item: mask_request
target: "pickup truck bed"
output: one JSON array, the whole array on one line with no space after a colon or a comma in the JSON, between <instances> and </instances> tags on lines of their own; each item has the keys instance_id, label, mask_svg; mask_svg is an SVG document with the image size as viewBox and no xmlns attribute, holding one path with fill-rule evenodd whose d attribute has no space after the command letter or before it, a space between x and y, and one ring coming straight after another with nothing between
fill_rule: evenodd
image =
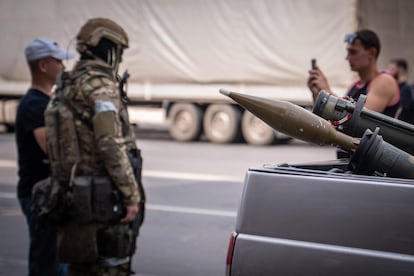
<instances>
[{"instance_id":1,"label":"pickup truck bed","mask_svg":"<svg viewBox=\"0 0 414 276\"><path fill-rule=\"evenodd\" d=\"M293 166L286 165L269 168L248 170L238 213L235 232L230 241L228 259L227 275L414 275L414 181L410 180L376 176L362 176L346 172L346 164L339 159L328 163Z\"/></svg>"}]
</instances>

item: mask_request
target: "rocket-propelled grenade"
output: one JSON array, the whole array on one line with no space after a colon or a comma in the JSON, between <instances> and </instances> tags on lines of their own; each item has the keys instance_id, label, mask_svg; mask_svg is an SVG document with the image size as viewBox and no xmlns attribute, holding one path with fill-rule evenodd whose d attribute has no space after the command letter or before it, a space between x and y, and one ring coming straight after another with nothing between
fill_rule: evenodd
<instances>
[{"instance_id":1,"label":"rocket-propelled grenade","mask_svg":"<svg viewBox=\"0 0 414 276\"><path fill-rule=\"evenodd\" d=\"M269 125L276 130L298 139L321 145L329 144L330 145L338 146L347 151L354 152L359 143L358 139L352 137L337 131L328 121L303 108L286 101L273 100L232 92L224 89L220 89L220 93L229 97Z\"/></svg>"}]
</instances>

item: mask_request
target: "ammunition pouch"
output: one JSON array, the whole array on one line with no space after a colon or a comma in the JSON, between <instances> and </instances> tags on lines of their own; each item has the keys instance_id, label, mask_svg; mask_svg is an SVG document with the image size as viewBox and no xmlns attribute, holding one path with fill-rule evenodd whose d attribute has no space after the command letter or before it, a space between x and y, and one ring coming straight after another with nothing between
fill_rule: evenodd
<instances>
[{"instance_id":1,"label":"ammunition pouch","mask_svg":"<svg viewBox=\"0 0 414 276\"><path fill-rule=\"evenodd\" d=\"M109 177L105 176L75 176L67 194L70 204L67 211L68 222L80 224L101 223L114 223L119 222L121 218L125 215L125 210L122 201L122 196L118 189L113 184Z\"/></svg>"},{"instance_id":2,"label":"ammunition pouch","mask_svg":"<svg viewBox=\"0 0 414 276\"><path fill-rule=\"evenodd\" d=\"M133 234L128 224L117 224L113 225L105 226L97 230L97 245L100 258L124 258L129 256L130 250L133 240Z\"/></svg>"},{"instance_id":3,"label":"ammunition pouch","mask_svg":"<svg viewBox=\"0 0 414 276\"><path fill-rule=\"evenodd\" d=\"M67 198L64 189L59 182L54 180L49 176L48 178L41 180L36 183L32 189L32 194L33 202L31 210L33 215L35 216L40 223L59 223L63 221L66 208L67 204Z\"/></svg>"},{"instance_id":4,"label":"ammunition pouch","mask_svg":"<svg viewBox=\"0 0 414 276\"><path fill-rule=\"evenodd\" d=\"M73 223L81 224L100 223L115 223L125 216L125 210L122 201L122 194L113 184L109 177L105 176L75 176L69 188L67 183L60 182L49 177L36 183L33 188L33 199L32 212L40 222L50 222L58 224Z\"/></svg>"}]
</instances>

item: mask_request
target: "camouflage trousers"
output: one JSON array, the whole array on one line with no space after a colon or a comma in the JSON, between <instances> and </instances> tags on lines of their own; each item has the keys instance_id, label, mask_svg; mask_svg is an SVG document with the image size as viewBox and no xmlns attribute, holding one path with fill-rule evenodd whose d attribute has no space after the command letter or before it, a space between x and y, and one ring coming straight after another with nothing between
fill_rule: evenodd
<instances>
[{"instance_id":1,"label":"camouflage trousers","mask_svg":"<svg viewBox=\"0 0 414 276\"><path fill-rule=\"evenodd\" d=\"M130 275L129 265L128 263L110 267L101 265L94 263L87 263L83 264L69 264L68 276L126 276Z\"/></svg>"}]
</instances>

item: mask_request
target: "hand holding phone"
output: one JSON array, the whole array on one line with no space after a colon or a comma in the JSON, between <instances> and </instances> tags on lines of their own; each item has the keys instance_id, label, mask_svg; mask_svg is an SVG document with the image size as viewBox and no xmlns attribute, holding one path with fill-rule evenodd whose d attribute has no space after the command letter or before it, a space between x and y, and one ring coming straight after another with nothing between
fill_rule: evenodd
<instances>
[{"instance_id":1,"label":"hand holding phone","mask_svg":"<svg viewBox=\"0 0 414 276\"><path fill-rule=\"evenodd\" d=\"M312 58L314 59L311 59L311 69L314 70L316 69L316 59Z\"/></svg>"}]
</instances>

